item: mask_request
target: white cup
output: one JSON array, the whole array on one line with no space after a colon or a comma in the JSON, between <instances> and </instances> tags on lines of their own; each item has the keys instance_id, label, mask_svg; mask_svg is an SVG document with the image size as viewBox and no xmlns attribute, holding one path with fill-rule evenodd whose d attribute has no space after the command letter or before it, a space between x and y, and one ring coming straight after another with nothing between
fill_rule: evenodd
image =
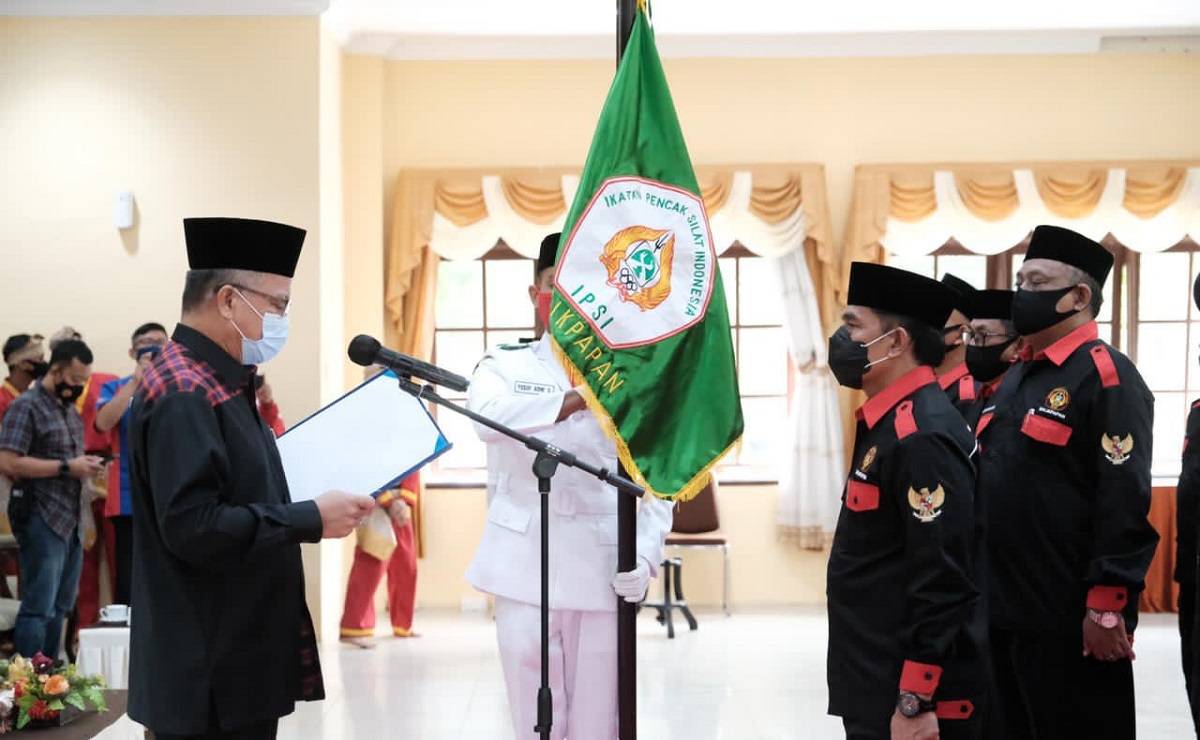
<instances>
[{"instance_id":1,"label":"white cup","mask_svg":"<svg viewBox=\"0 0 1200 740\"><path fill-rule=\"evenodd\" d=\"M126 623L129 621L131 610L127 605L119 604L111 604L100 609L100 617L102 622L117 623Z\"/></svg>"}]
</instances>

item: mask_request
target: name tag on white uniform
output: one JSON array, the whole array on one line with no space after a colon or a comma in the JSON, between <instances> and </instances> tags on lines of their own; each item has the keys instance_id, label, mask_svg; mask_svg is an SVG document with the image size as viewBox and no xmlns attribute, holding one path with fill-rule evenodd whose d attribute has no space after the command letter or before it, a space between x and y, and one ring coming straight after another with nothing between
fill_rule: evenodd
<instances>
[{"instance_id":1,"label":"name tag on white uniform","mask_svg":"<svg viewBox=\"0 0 1200 740\"><path fill-rule=\"evenodd\" d=\"M526 381L514 381L514 393L526 395L542 395L556 393L559 389L553 385L543 384Z\"/></svg>"}]
</instances>

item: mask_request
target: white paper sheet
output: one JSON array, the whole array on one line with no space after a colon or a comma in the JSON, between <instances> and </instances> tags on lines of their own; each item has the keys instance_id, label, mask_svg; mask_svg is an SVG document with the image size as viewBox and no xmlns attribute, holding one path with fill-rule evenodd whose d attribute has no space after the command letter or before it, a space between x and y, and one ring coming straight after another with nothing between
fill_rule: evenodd
<instances>
[{"instance_id":1,"label":"white paper sheet","mask_svg":"<svg viewBox=\"0 0 1200 740\"><path fill-rule=\"evenodd\" d=\"M447 451L450 445L422 403L399 388L396 376L389 371L375 376L340 398L294 426L277 440L292 501L310 500L330 489L366 494L378 494Z\"/></svg>"}]
</instances>

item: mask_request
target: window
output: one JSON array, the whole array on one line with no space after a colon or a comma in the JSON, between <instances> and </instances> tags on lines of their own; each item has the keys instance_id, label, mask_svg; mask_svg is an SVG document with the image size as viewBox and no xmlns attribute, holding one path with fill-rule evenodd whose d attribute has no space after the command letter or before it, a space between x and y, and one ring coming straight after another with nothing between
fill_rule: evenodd
<instances>
[{"instance_id":1,"label":"window","mask_svg":"<svg viewBox=\"0 0 1200 740\"><path fill-rule=\"evenodd\" d=\"M778 480L777 464L787 452L787 443L790 437L787 421L790 395L791 361L788 352L788 342L782 323L781 289L771 263L736 245L719 260L733 335L745 429L742 444L725 458L721 466L722 480Z\"/></svg>"},{"instance_id":2,"label":"window","mask_svg":"<svg viewBox=\"0 0 1200 740\"><path fill-rule=\"evenodd\" d=\"M441 261L438 270L435 312L434 362L454 372L469 378L486 349L533 336L534 309L526 291L533 281L534 261L521 257L504 246L498 246L478 261ZM468 420L457 413L435 408L433 412L445 434L453 443L452 449L436 461L433 472L434 480L481 482L486 464L485 448ZM465 404L466 395L447 391L446 398Z\"/></svg>"},{"instance_id":3,"label":"window","mask_svg":"<svg viewBox=\"0 0 1200 740\"><path fill-rule=\"evenodd\" d=\"M787 420L791 373L778 281L769 262L736 245L719 260L730 315L746 427L743 443L726 457L721 468L723 480L778 480L777 462L785 452L789 436ZM434 362L468 378L487 348L533 336L533 309L526 291L533 279L534 263L500 244L479 260L467 262L440 261L435 312ZM461 416L435 407L433 412L453 448L434 463L431 473L432 482L475 484L483 482L486 465L485 448L470 423ZM448 399L465 403L466 394L446 393Z\"/></svg>"},{"instance_id":4,"label":"window","mask_svg":"<svg viewBox=\"0 0 1200 740\"><path fill-rule=\"evenodd\" d=\"M1100 336L1132 359L1155 397L1154 444L1152 474L1163 483L1173 483L1180 471L1180 449L1191 401L1200 396L1200 370L1193 350L1200 349L1200 313L1193 304L1191 286L1200 273L1200 247L1188 239L1165 252L1141 255L1108 237L1104 243L1115 255L1114 269L1104 289L1105 302L1098 320ZM1012 288L1027 244L1023 243L1003 254L991 256L972 255L953 241L930 255L915 257L889 257L888 264L935 277L951 272L977 286Z\"/></svg>"}]
</instances>

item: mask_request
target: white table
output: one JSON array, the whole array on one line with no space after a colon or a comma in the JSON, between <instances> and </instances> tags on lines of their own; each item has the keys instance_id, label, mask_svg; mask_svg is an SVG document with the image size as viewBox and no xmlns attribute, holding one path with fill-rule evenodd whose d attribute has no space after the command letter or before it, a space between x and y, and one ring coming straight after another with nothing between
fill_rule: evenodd
<instances>
[{"instance_id":1,"label":"white table","mask_svg":"<svg viewBox=\"0 0 1200 740\"><path fill-rule=\"evenodd\" d=\"M99 674L103 676L109 689L120 690L128 689L130 629L126 627L93 627L79 630L79 647L77 663L80 673L86 675Z\"/></svg>"}]
</instances>

